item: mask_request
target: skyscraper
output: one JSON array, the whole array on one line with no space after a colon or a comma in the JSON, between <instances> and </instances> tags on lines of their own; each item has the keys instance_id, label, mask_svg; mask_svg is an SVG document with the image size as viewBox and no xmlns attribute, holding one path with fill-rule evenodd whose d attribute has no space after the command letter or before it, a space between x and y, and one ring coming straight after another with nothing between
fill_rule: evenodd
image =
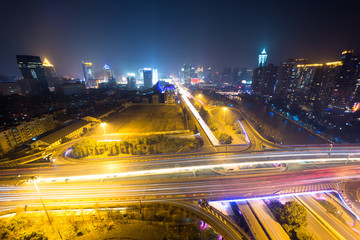
<instances>
[{"instance_id":1,"label":"skyscraper","mask_svg":"<svg viewBox=\"0 0 360 240\"><path fill-rule=\"evenodd\" d=\"M213 68L209 67L206 72L205 81L207 82L211 82L212 80L212 76L213 72L212 74L212 69Z\"/></svg>"},{"instance_id":2,"label":"skyscraper","mask_svg":"<svg viewBox=\"0 0 360 240\"><path fill-rule=\"evenodd\" d=\"M104 72L104 78L105 82L114 81L113 74L113 72L111 70L109 65L105 64L103 68Z\"/></svg>"},{"instance_id":3,"label":"skyscraper","mask_svg":"<svg viewBox=\"0 0 360 240\"><path fill-rule=\"evenodd\" d=\"M278 74L278 78L276 84L275 90L275 94L274 94L277 98L284 99L287 97L288 93L292 91L294 87L296 87L297 82L296 84L295 80L298 75L297 74L297 65L302 65L307 64L308 60L306 59L289 59L285 61L281 61Z\"/></svg>"},{"instance_id":4,"label":"skyscraper","mask_svg":"<svg viewBox=\"0 0 360 240\"><path fill-rule=\"evenodd\" d=\"M262 52L261 52L259 56L259 60L258 67L262 67L266 66L267 54L265 48L264 48Z\"/></svg>"},{"instance_id":5,"label":"skyscraper","mask_svg":"<svg viewBox=\"0 0 360 240\"><path fill-rule=\"evenodd\" d=\"M263 95L267 95L272 96L277 76L278 67L273 65L274 64L269 64L268 66L256 68L253 73L252 88L253 91L258 94Z\"/></svg>"},{"instance_id":6,"label":"skyscraper","mask_svg":"<svg viewBox=\"0 0 360 240\"><path fill-rule=\"evenodd\" d=\"M191 70L192 68L190 64L184 64L183 68L182 69L182 75L184 84L190 86L191 82L191 72L192 72Z\"/></svg>"},{"instance_id":7,"label":"skyscraper","mask_svg":"<svg viewBox=\"0 0 360 240\"><path fill-rule=\"evenodd\" d=\"M56 77L56 71L53 64L51 64L47 58L45 58L43 63L44 73L45 71L45 76L48 78L52 78Z\"/></svg>"},{"instance_id":8,"label":"skyscraper","mask_svg":"<svg viewBox=\"0 0 360 240\"><path fill-rule=\"evenodd\" d=\"M154 85L159 81L158 76L158 71L155 67L152 71L152 85Z\"/></svg>"},{"instance_id":9,"label":"skyscraper","mask_svg":"<svg viewBox=\"0 0 360 240\"><path fill-rule=\"evenodd\" d=\"M94 73L92 67L92 63L90 62L84 62L83 60L82 65L84 76L85 81L87 86L92 87L94 87L94 84L92 80L94 80Z\"/></svg>"},{"instance_id":10,"label":"skyscraper","mask_svg":"<svg viewBox=\"0 0 360 240\"><path fill-rule=\"evenodd\" d=\"M151 68L145 68L144 67L143 72L144 88L147 89L151 88L153 85L153 72Z\"/></svg>"},{"instance_id":11,"label":"skyscraper","mask_svg":"<svg viewBox=\"0 0 360 240\"><path fill-rule=\"evenodd\" d=\"M17 60L19 68L21 71L24 81L29 81L29 85L31 85L32 90L32 94L36 95L37 93L44 94L48 93L49 92L47 79L46 78L44 70L43 65L39 56L21 55L16 55ZM38 91L35 89L38 88Z\"/></svg>"},{"instance_id":12,"label":"skyscraper","mask_svg":"<svg viewBox=\"0 0 360 240\"><path fill-rule=\"evenodd\" d=\"M223 73L222 71L221 79L222 83L230 83L231 81L231 68L224 68Z\"/></svg>"},{"instance_id":13,"label":"skyscraper","mask_svg":"<svg viewBox=\"0 0 360 240\"><path fill-rule=\"evenodd\" d=\"M135 74L133 73L128 73L127 78L127 86L129 90L135 90L136 88L136 81Z\"/></svg>"},{"instance_id":14,"label":"skyscraper","mask_svg":"<svg viewBox=\"0 0 360 240\"><path fill-rule=\"evenodd\" d=\"M346 111L350 111L357 102L360 102L360 57L359 53L355 54L353 50L343 51L341 58L343 65L340 71L335 85L333 94L332 99L332 107L337 109L342 112Z\"/></svg>"}]
</instances>

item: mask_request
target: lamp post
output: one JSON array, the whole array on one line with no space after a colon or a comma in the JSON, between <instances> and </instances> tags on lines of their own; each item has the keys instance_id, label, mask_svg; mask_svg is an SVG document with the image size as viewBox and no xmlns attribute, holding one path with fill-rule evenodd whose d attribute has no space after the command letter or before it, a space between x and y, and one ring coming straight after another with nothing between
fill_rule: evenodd
<instances>
[{"instance_id":1,"label":"lamp post","mask_svg":"<svg viewBox=\"0 0 360 240\"><path fill-rule=\"evenodd\" d=\"M34 177L30 177L29 181L32 182L33 182L35 188L38 194L44 209L47 216L49 222L52 227L53 227L52 224L51 220L48 213L42 198L41 194L39 190L36 182L38 181L38 176L32 176Z\"/></svg>"},{"instance_id":2,"label":"lamp post","mask_svg":"<svg viewBox=\"0 0 360 240\"><path fill-rule=\"evenodd\" d=\"M225 124L225 115L227 108L225 107L223 107L223 118L224 124L222 130L223 135L224 133L224 128L226 127ZM227 144L225 139L226 156L227 159Z\"/></svg>"},{"instance_id":3,"label":"lamp post","mask_svg":"<svg viewBox=\"0 0 360 240\"><path fill-rule=\"evenodd\" d=\"M328 154L329 159L330 158L332 147L333 149L333 144L331 142L330 147Z\"/></svg>"},{"instance_id":4,"label":"lamp post","mask_svg":"<svg viewBox=\"0 0 360 240\"><path fill-rule=\"evenodd\" d=\"M223 128L223 132L224 134L225 120L225 113L227 109L226 107L223 107L223 121L224 123Z\"/></svg>"},{"instance_id":5,"label":"lamp post","mask_svg":"<svg viewBox=\"0 0 360 240\"><path fill-rule=\"evenodd\" d=\"M104 122L100 124L103 128L104 132L104 137L106 141L106 130L105 132L106 123Z\"/></svg>"}]
</instances>

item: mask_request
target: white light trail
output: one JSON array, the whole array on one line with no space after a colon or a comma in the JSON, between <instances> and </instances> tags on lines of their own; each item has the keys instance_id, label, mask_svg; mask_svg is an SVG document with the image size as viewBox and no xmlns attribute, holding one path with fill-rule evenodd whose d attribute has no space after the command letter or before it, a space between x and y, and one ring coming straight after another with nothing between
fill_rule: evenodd
<instances>
[{"instance_id":1,"label":"white light trail","mask_svg":"<svg viewBox=\"0 0 360 240\"><path fill-rule=\"evenodd\" d=\"M104 174L91 175L73 176L64 177L46 178L39 178L38 182L45 182L49 183L54 182L82 181L93 180L106 179L127 177L144 176L149 175L166 174L170 174L184 172L191 172L199 170L217 168L230 168L248 166L256 165L261 164L279 164L283 163L287 164L292 163L311 162L313 163L322 162L326 163L335 162L360 161L360 158L320 158L316 159L307 159L285 160L281 160L263 161L251 162L233 163L210 165L194 166L171 168L158 169L138 171Z\"/></svg>"}]
</instances>

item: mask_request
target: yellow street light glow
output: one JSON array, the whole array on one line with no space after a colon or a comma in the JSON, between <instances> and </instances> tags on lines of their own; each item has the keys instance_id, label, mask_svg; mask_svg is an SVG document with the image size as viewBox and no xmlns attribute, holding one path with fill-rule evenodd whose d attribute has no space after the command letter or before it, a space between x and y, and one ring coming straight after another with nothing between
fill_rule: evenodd
<instances>
[{"instance_id":1,"label":"yellow street light glow","mask_svg":"<svg viewBox=\"0 0 360 240\"><path fill-rule=\"evenodd\" d=\"M329 66L329 65L340 66L344 64L340 61L337 61L333 62L329 62L325 64Z\"/></svg>"},{"instance_id":2,"label":"yellow street light glow","mask_svg":"<svg viewBox=\"0 0 360 240\"><path fill-rule=\"evenodd\" d=\"M104 137L106 141L106 130L105 132L106 123L104 122L100 124L103 128L104 132Z\"/></svg>"}]
</instances>

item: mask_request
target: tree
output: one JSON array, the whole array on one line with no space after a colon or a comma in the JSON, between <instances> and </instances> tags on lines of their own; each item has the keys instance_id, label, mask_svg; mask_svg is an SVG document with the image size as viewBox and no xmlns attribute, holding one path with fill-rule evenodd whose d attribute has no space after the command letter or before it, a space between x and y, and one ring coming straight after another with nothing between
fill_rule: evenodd
<instances>
[{"instance_id":1,"label":"tree","mask_svg":"<svg viewBox=\"0 0 360 240\"><path fill-rule=\"evenodd\" d=\"M307 213L305 207L296 202L292 201L291 202L287 202L279 211L279 221L283 224L285 224L293 226L297 228L301 227L302 226L306 226L307 222L306 221L307 217Z\"/></svg>"},{"instance_id":2,"label":"tree","mask_svg":"<svg viewBox=\"0 0 360 240\"><path fill-rule=\"evenodd\" d=\"M232 138L232 137L225 133L221 133L219 137L219 139L220 143L225 144L231 144L233 139Z\"/></svg>"},{"instance_id":3,"label":"tree","mask_svg":"<svg viewBox=\"0 0 360 240\"><path fill-rule=\"evenodd\" d=\"M47 237L42 234L35 232L33 232L29 234L27 233L26 233L22 236L19 238L22 240L46 240L49 238Z\"/></svg>"},{"instance_id":4,"label":"tree","mask_svg":"<svg viewBox=\"0 0 360 240\"><path fill-rule=\"evenodd\" d=\"M217 124L213 124L212 126L211 124L211 131L213 131L213 132L217 131L219 126Z\"/></svg>"},{"instance_id":5,"label":"tree","mask_svg":"<svg viewBox=\"0 0 360 240\"><path fill-rule=\"evenodd\" d=\"M208 121L210 117L209 113L205 110L203 106L202 105L199 111L200 116L202 117L205 122L206 122Z\"/></svg>"}]
</instances>

